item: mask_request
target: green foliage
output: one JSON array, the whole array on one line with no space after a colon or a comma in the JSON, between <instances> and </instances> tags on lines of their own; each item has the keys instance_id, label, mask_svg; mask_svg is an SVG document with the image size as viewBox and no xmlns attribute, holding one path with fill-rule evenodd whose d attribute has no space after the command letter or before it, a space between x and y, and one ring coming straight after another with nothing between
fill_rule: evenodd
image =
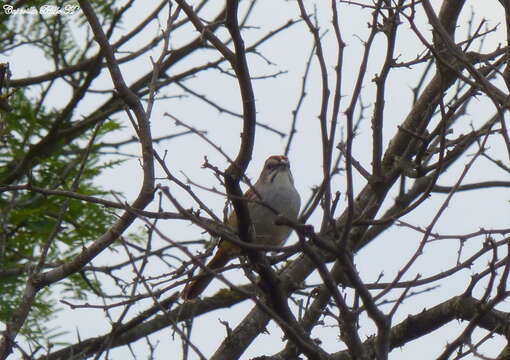
<instances>
[{"instance_id":1,"label":"green foliage","mask_svg":"<svg viewBox=\"0 0 510 360\"><path fill-rule=\"evenodd\" d=\"M42 82L36 86L11 89L8 80L1 96L9 95L8 102L14 111L7 113L0 112L0 186L26 184L45 189L70 190L86 195L100 197L109 196L95 184L95 178L106 169L116 166L121 160L107 161L100 158L98 143L102 136L121 129L117 121L109 120L102 123L93 147L86 149L95 128L80 128L81 135L59 136L59 131L72 128L80 119L74 115L74 110L67 112L55 107L51 102L52 93L45 93L47 88L54 80ZM45 263L52 267L77 256L85 245L98 238L115 221L115 213L97 204L61 196L49 195L27 189L0 192L0 323L8 321L20 305L25 284L29 275L28 270L36 264L46 244L50 243ZM81 26L85 24L84 15L78 7L72 15L45 15L41 10L45 6L55 6L61 9L78 3L61 0L25 0L19 10L34 11L28 14L10 14L0 10L0 53L7 57L13 49L23 49L35 57L33 61L47 61L49 68L64 68L82 61L88 56L92 42L84 42ZM47 341L57 334L47 327L47 322L59 308L49 287L39 292L22 331L26 338L36 343L41 340ZM82 300L95 291L101 291L101 284L83 274L74 274L60 283L57 288L68 296ZM91 2L98 16L106 27L113 22L116 11L113 0L97 0ZM55 83L72 84L66 98L81 85L89 68L57 79ZM20 78L19 74L26 76L26 69L19 69L16 63L11 63L10 68L15 78ZM73 183L79 178L78 186L74 190ZM63 211L61 223L58 218Z\"/></svg>"},{"instance_id":2,"label":"green foliage","mask_svg":"<svg viewBox=\"0 0 510 360\"><path fill-rule=\"evenodd\" d=\"M102 288L100 282L95 279L88 278L86 274L82 272L82 273L73 274L63 281L62 282L64 287L63 291L67 297L77 300L86 300L90 289L97 289L98 291Z\"/></svg>"},{"instance_id":3,"label":"green foliage","mask_svg":"<svg viewBox=\"0 0 510 360\"><path fill-rule=\"evenodd\" d=\"M51 61L57 61L62 67L79 59L80 47L77 41L82 41L81 36L73 36L73 27L86 25L86 19L76 1L58 0L28 0L19 8L14 7L13 10L23 11L26 13L9 14L9 9L1 8L0 15L0 49L2 53L18 46L31 45L32 51L37 47ZM114 0L95 0L90 2L99 18L104 19L104 24L110 24L115 15L116 6ZM60 16L55 14L50 7L63 11L69 11L69 14ZM59 36L50 36L57 33Z\"/></svg>"},{"instance_id":4,"label":"green foliage","mask_svg":"<svg viewBox=\"0 0 510 360\"><path fill-rule=\"evenodd\" d=\"M0 321L7 321L19 306L27 276L26 272L16 271L25 265L37 261L44 245L57 229L56 235L49 250L46 262L53 265L57 265L76 256L81 250L84 244L94 240L103 233L114 220L114 214L97 204L59 196L49 196L31 191L0 192L0 223L5 224L0 230L0 241L6 243L0 250L0 274L11 272L15 275L0 277ZM66 143L64 139L51 144L39 157L33 156L37 164L31 168L31 172L23 175L15 182L19 184L30 182L34 187L49 189L70 190L77 175L80 179L77 193L102 197L107 194L94 184L94 179L105 169L116 165L119 161L109 162L100 162L97 146L92 148L81 173L80 169L84 160L87 145L93 130L91 129L73 142ZM2 143L0 143L0 183L20 162L43 137L48 134L59 115L57 111L48 111L42 106L37 106L37 99L30 99L19 89L10 99L10 103L14 110L3 117ZM35 339L43 335L47 340L48 330L45 324L57 310L49 289L45 289L38 294L37 300L23 330L24 336ZM84 299L91 293L91 285L96 289L100 289L100 283L86 280L78 273L65 280L63 290L75 298ZM121 128L115 121L106 121L102 127L98 137ZM66 209L62 223L58 223L58 217L64 205Z\"/></svg>"}]
</instances>

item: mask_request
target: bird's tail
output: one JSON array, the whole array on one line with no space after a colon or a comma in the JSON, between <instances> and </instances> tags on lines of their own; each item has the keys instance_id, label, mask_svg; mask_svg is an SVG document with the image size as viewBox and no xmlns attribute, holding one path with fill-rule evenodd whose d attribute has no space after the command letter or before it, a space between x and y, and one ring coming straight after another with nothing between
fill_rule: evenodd
<instances>
[{"instance_id":1,"label":"bird's tail","mask_svg":"<svg viewBox=\"0 0 510 360\"><path fill-rule=\"evenodd\" d=\"M188 283L182 291L181 296L184 300L188 300L193 299L200 295L206 288L213 279L214 275L207 271L202 270L196 278L196 279ZM229 251L224 248L219 247L214 257L206 265L209 269L213 270L218 269L224 266L228 263L231 258Z\"/></svg>"}]
</instances>

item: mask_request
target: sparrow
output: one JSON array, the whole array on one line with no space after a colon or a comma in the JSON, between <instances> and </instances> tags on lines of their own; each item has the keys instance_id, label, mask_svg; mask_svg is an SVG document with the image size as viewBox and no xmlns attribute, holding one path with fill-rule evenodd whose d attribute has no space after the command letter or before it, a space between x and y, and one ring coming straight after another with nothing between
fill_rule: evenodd
<instances>
[{"instance_id":1,"label":"sparrow","mask_svg":"<svg viewBox=\"0 0 510 360\"><path fill-rule=\"evenodd\" d=\"M276 225L275 221L278 215L282 215L289 219L296 221L299 213L301 201L300 196L295 187L288 157L281 155L274 155L267 159L256 183L244 194L254 230L255 244L279 246L283 244L290 234L292 229L284 225ZM220 240L217 251L213 257L206 265L209 269L214 270L220 269L240 254L240 248L227 240ZM202 293L213 279L214 275L207 271L202 270L197 277L186 285L181 294L182 298L186 300L194 299ZM232 212L225 223L234 231L238 231L238 222L236 213Z\"/></svg>"}]
</instances>

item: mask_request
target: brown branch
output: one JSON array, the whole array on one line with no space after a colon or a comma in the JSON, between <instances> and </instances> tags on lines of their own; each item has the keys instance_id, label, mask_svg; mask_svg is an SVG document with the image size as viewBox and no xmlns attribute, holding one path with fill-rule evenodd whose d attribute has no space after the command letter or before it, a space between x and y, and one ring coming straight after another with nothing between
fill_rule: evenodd
<instances>
[{"instance_id":1,"label":"brown branch","mask_svg":"<svg viewBox=\"0 0 510 360\"><path fill-rule=\"evenodd\" d=\"M29 312L33 300L39 290L76 272L115 241L120 234L135 220L136 216L126 211L120 218L107 232L88 247L83 250L78 256L67 263L41 274L35 274L26 285L22 304L18 310L19 314L8 323L7 330L0 341L0 359L6 359L12 351L13 343ZM142 209L152 200L154 184L154 168L152 156L152 146L150 130L145 112L138 97L126 86L112 50L91 5L86 0L80 0L80 5L87 18L104 55L107 60L112 79L118 92L127 105L134 113L137 119L143 158L143 183L138 196L132 206L138 209Z\"/></svg>"},{"instance_id":2,"label":"brown branch","mask_svg":"<svg viewBox=\"0 0 510 360\"><path fill-rule=\"evenodd\" d=\"M487 181L481 182L461 185L456 188L456 191L465 191L481 189L485 189L493 187L503 187L505 188L510 187L510 182L506 181ZM434 185L431 192L444 193L448 193L452 191L453 187L447 186Z\"/></svg>"},{"instance_id":3,"label":"brown branch","mask_svg":"<svg viewBox=\"0 0 510 360\"><path fill-rule=\"evenodd\" d=\"M311 22L311 17L307 12L302 0L297 1L301 16L313 38L314 42L315 53L319 66L321 78L321 99L320 112L318 116L319 120L319 128L321 133L322 153L323 180L321 188L324 213L322 222L324 227L330 223L331 219L331 183L330 174L332 154L332 141L334 141L334 133L328 134L328 114L330 91L329 86L327 65L325 59L318 27ZM336 121L333 121L331 126L336 126ZM338 82L336 86L341 86ZM340 68L341 64L336 65Z\"/></svg>"},{"instance_id":4,"label":"brown branch","mask_svg":"<svg viewBox=\"0 0 510 360\"><path fill-rule=\"evenodd\" d=\"M185 0L176 0L176 1L185 13L194 26L216 49L231 63L235 63L235 54L206 26L202 22L196 13L191 6L187 4Z\"/></svg>"}]
</instances>

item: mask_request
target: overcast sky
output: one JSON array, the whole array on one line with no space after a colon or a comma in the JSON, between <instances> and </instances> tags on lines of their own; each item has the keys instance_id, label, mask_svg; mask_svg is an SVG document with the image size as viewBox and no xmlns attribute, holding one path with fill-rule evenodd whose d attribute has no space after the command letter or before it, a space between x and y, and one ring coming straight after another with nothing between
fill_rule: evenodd
<instances>
[{"instance_id":1,"label":"overcast sky","mask_svg":"<svg viewBox=\"0 0 510 360\"><path fill-rule=\"evenodd\" d=\"M304 24L298 24L260 49L269 62L254 53L249 56L251 74L256 77L286 71L275 78L254 81L258 120L284 132L288 131L299 94L301 79L312 44L312 38ZM151 122L154 135L183 131L162 114L168 112L200 130L207 130L210 139L220 144L225 152L234 157L239 149L241 122L238 118L223 114L194 98L162 100L156 104ZM318 121L320 99L320 80L317 63L314 62L304 105L298 121L298 132L289 156L297 187L303 199L307 199L313 187L321 180L321 148ZM508 192L502 193L500 188L481 192L477 195L457 194L434 230L442 233L459 234L476 231L480 228L508 228ZM421 235L403 227L387 231L382 237L362 250L355 259L362 278L368 282L375 281L380 273L384 273L383 282L391 279L417 248ZM156 146L158 152L168 151L168 164L176 173L180 171L205 186L219 186L211 171L201 168L205 156L215 165L224 168L227 164L220 154L197 137L187 136ZM339 4L340 23L346 43L342 111L347 106L357 73L362 52L361 40L366 38L371 14L369 9ZM416 84L421 66L392 72L387 92L384 141L388 142L407 113L412 100L411 88ZM233 329L253 305L247 302L230 309L215 312L197 319L193 339L205 355L210 355L224 338L225 332L218 320L227 320ZM259 0L249 25L257 26L244 32L245 42L249 44L271 29L299 16L297 4L293 1ZM185 82L187 86L232 110L241 113L237 84L218 72L212 71ZM101 310L70 310L65 307L54 324L61 324L71 332L64 337L70 342L75 341L77 327L82 339L102 334L110 329ZM486 17L489 28L501 23L499 30L486 39L486 49L494 49L497 43L505 43L504 14L497 0L471 0L462 15L456 40L463 39L471 9L475 12L475 23ZM455 265L458 241L430 243L426 248L424 254L408 274L409 279L419 273L426 276ZM390 359L429 359L440 352L448 337L457 336L459 327L454 322L441 330L391 353ZM468 280L468 273L477 271L484 264L478 263L473 269L463 272L437 291L419 296L403 305L395 318L395 324L426 306L432 306L463 290ZM138 160L132 159L100 177L103 188L123 191L130 200L137 192L142 178ZM283 153L287 140L258 127L253 159L248 170L249 178L256 179L266 156ZM51 65L33 61L33 57L23 50L13 52L8 59L14 79L42 73ZM261 354L271 355L281 349L282 332L271 324L270 334L259 337L244 355L243 360ZM307 1L309 10L315 2L323 31L326 55L331 69L336 56L330 24L329 2ZM366 104L372 104L375 86L371 81L384 59L385 42L381 34L376 41L365 82L363 99ZM409 61L424 49L405 22L397 40L399 61ZM426 204L403 218L415 226L427 226L444 199L444 195L433 194ZM469 131L471 122L482 121L496 111L483 96L469 108L469 115L463 120L464 128L457 127L455 137L462 131ZM361 127L354 143L354 157L366 166L370 166L370 124L368 119ZM175 239L189 240L204 237L200 232L184 223L163 223L159 225ZM180 353L180 343L172 340L172 329L166 329L158 334L158 358L167 358L168 353ZM486 162L481 160L475 171L470 172L465 182L498 179L505 175ZM338 329L325 327L314 332L312 337L321 337L327 351L338 351L343 347L338 341ZM121 67L128 84L151 67L150 59L146 57ZM123 26L125 32L153 8L146 3L138 2ZM220 217L224 204L224 198L197 189ZM187 42L196 33L189 27L172 35L173 47ZM465 162L461 163L440 180L440 185L451 185L455 183ZM124 120L127 128L110 139L124 139L133 136L134 132L122 113L115 117ZM217 58L218 53L211 51L190 58L185 65L203 62L204 57ZM212 0L204 14L215 14L224 2ZM65 104L67 94L53 92L52 100L56 106ZM418 23L430 40L430 29L420 11ZM106 89L111 85L106 73L94 87ZM114 359L126 358L128 349L113 350ZM174 86L164 91L164 95L180 95L182 90ZM343 194L345 179L340 175L334 183ZM96 264L109 263L111 254L105 254L96 260ZM492 152L503 151L503 143L490 143ZM309 221L318 228L321 213L317 212ZM355 193L366 184L359 176L355 184ZM140 355L148 350L140 341L135 350ZM245 281L239 271L230 277L238 282ZM218 282L205 292L211 296L219 287ZM87 103L80 105L79 113L87 115ZM145 35L150 39L159 29L153 23L152 32ZM132 40L131 50L144 40L140 38ZM140 150L134 145L128 150L137 154ZM157 274L159 264L153 264L152 273ZM341 139L343 126L339 126L337 139ZM342 196L342 208L346 206L346 198ZM496 355L498 348L494 345L494 352L487 355ZM205 324L210 324L215 330L211 332ZM366 113L370 119L371 106ZM119 31L114 39L124 34ZM288 243L296 241L293 235ZM83 34L77 29L76 36Z\"/></svg>"}]
</instances>

